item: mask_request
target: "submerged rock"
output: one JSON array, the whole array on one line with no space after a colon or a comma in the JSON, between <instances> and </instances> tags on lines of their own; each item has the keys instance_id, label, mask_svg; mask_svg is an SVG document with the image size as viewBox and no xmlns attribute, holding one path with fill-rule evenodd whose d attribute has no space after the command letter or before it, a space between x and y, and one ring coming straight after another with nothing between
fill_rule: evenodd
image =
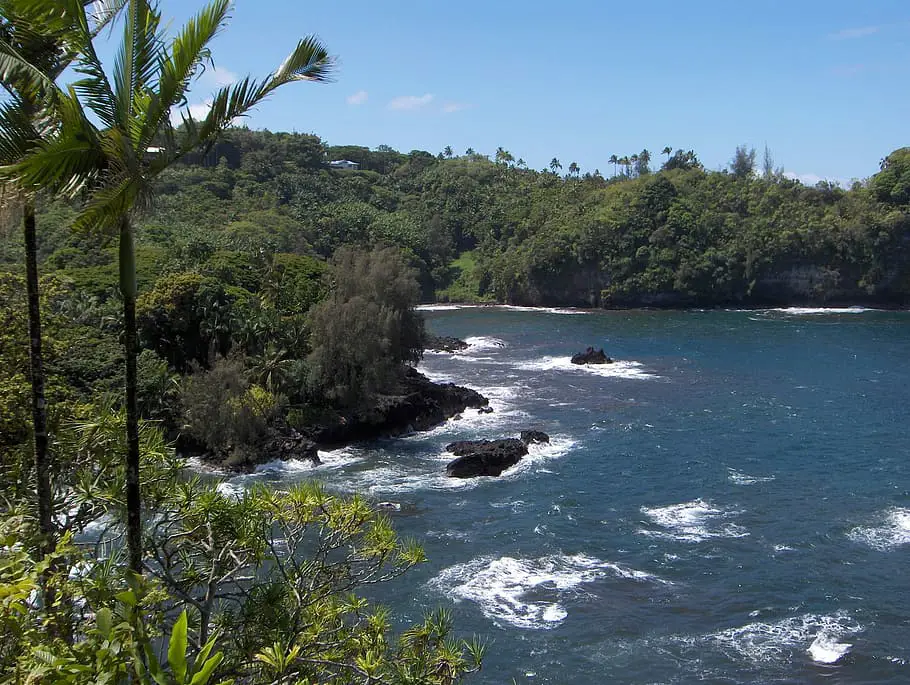
<instances>
[{"instance_id":1,"label":"submerged rock","mask_svg":"<svg viewBox=\"0 0 910 685\"><path fill-rule=\"evenodd\" d=\"M584 352L578 353L571 357L571 362L578 365L591 364L598 364L613 363L612 359L606 355L603 349L596 350L592 347L588 347Z\"/></svg>"},{"instance_id":2,"label":"submerged rock","mask_svg":"<svg viewBox=\"0 0 910 685\"><path fill-rule=\"evenodd\" d=\"M499 440L459 441L446 446L446 450L460 457L448 463L446 470L447 475L451 477L464 478L483 476L498 476L508 468L517 464L528 451L526 445L520 440L513 438Z\"/></svg>"},{"instance_id":3,"label":"submerged rock","mask_svg":"<svg viewBox=\"0 0 910 685\"><path fill-rule=\"evenodd\" d=\"M464 350L469 347L468 343L460 339L454 337L440 336L428 336L425 345L425 349L431 351L452 353Z\"/></svg>"},{"instance_id":4,"label":"submerged rock","mask_svg":"<svg viewBox=\"0 0 910 685\"><path fill-rule=\"evenodd\" d=\"M541 431L533 430L526 430L521 431L520 438L521 442L527 445L538 443L542 443L546 444L550 442L549 435Z\"/></svg>"},{"instance_id":5,"label":"submerged rock","mask_svg":"<svg viewBox=\"0 0 910 685\"><path fill-rule=\"evenodd\" d=\"M488 406L483 406L478 409L478 413L481 414L490 414L494 411L492 407Z\"/></svg>"}]
</instances>

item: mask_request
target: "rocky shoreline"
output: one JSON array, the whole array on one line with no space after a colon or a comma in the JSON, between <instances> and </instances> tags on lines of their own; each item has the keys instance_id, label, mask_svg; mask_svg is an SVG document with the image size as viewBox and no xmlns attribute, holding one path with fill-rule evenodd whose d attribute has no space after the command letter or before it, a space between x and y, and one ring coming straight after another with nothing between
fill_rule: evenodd
<instances>
[{"instance_id":1,"label":"rocky shoreline","mask_svg":"<svg viewBox=\"0 0 910 685\"><path fill-rule=\"evenodd\" d=\"M239 472L249 472L263 461L295 459L320 464L318 449L332 449L386 437L394 437L431 429L471 408L484 413L491 411L488 399L475 390L450 383L435 383L413 368L408 368L396 393L379 395L370 406L346 412L327 410L304 427L275 426L255 455L243 460L221 459L214 455L203 455L203 460L215 466Z\"/></svg>"}]
</instances>

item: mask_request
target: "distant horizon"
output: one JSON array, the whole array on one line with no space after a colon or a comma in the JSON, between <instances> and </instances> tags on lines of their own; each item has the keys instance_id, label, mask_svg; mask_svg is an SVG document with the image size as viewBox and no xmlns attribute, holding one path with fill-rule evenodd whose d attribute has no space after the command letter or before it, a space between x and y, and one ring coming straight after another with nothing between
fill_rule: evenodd
<instances>
[{"instance_id":1,"label":"distant horizon","mask_svg":"<svg viewBox=\"0 0 910 685\"><path fill-rule=\"evenodd\" d=\"M899 87L910 73L910 7L900 0L859 3L843 0L756 5L707 0L688 7L668 0L655 0L646 7L579 0L560 8L537 0L488 3L470 0L454 5L401 0L391 8L362 0L351 0L342 11L334 5L300 5L290 0L237 1L231 22L212 44L215 66L204 73L189 100L193 111L205 111L207 93L248 73L258 77L272 72L302 35L316 33L340 60L333 84L301 84L285 89L246 120L251 128L293 132L318 130L325 141L358 141L371 148L385 143L397 149L441 149L494 151L501 146L539 170L553 157L606 173L610 155L631 155L647 147L657 159L664 146L694 150L708 170L726 167L738 145L771 149L776 166L810 186L824 178L844 184L876 174L880 159L908 144L906 123L910 118L910 93ZM203 0L161 0L162 13L174 29L204 5Z\"/></svg>"}]
</instances>

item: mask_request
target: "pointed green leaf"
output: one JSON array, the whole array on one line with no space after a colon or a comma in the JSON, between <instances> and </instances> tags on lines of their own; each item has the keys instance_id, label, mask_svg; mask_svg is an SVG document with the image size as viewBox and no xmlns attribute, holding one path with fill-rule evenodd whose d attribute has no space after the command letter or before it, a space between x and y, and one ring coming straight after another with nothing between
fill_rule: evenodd
<instances>
[{"instance_id":1,"label":"pointed green leaf","mask_svg":"<svg viewBox=\"0 0 910 685\"><path fill-rule=\"evenodd\" d=\"M223 658L223 652L218 652L204 663L202 667L194 676L190 684L191 685L207 685L215 669L221 662Z\"/></svg>"},{"instance_id":2,"label":"pointed green leaf","mask_svg":"<svg viewBox=\"0 0 910 685\"><path fill-rule=\"evenodd\" d=\"M184 685L186 678L187 664L186 660L187 638L187 617L185 609L180 615L175 624L171 634L168 651L168 660L173 674L178 685Z\"/></svg>"}]
</instances>

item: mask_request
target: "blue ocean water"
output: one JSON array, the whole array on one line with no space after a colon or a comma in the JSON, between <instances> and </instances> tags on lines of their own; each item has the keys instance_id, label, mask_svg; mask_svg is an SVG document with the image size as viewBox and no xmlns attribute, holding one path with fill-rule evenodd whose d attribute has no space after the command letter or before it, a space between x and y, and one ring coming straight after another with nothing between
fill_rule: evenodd
<instances>
[{"instance_id":1,"label":"blue ocean water","mask_svg":"<svg viewBox=\"0 0 910 685\"><path fill-rule=\"evenodd\" d=\"M509 308L441 308L425 312L432 332L468 339L472 347L460 354L428 354L420 368L432 377L474 387L491 398L493 415L466 414L428 433L324 453L324 467L277 463L226 483L228 490L259 480L281 482L318 476L330 487L401 505L389 511L399 532L421 540L431 561L379 591L378 597L405 622L438 605L452 607L460 635L484 635L489 643L484 669L471 683L910 683L910 448L906 405L910 391L910 313L834 310L576 312ZM522 428L541 428L553 437L500 479L445 479L445 444L456 439L516 436ZM574 368L567 357L589 345L602 347L618 362L599 368Z\"/></svg>"}]
</instances>

